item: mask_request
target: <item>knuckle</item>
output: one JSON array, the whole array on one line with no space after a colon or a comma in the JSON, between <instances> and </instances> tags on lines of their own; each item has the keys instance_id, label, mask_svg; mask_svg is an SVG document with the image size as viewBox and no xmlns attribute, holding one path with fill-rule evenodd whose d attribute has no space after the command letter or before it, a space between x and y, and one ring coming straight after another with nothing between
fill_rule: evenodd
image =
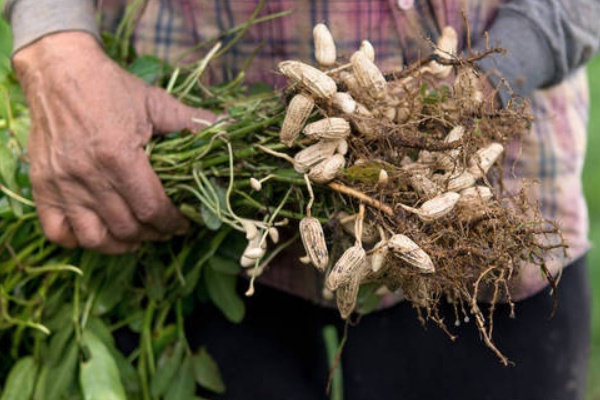
<instances>
[{"instance_id":1,"label":"knuckle","mask_svg":"<svg viewBox=\"0 0 600 400\"><path fill-rule=\"evenodd\" d=\"M68 248L72 248L76 247L76 243L73 239L70 231L60 226L46 223L42 226L44 233L46 237L49 241L64 247Z\"/></svg>"},{"instance_id":2,"label":"knuckle","mask_svg":"<svg viewBox=\"0 0 600 400\"><path fill-rule=\"evenodd\" d=\"M100 145L95 150L95 156L99 164L104 167L112 169L117 168L123 164L125 160L130 159L128 153L128 149L126 146Z\"/></svg>"},{"instance_id":3,"label":"knuckle","mask_svg":"<svg viewBox=\"0 0 600 400\"><path fill-rule=\"evenodd\" d=\"M158 219L162 214L164 207L161 201L156 198L145 198L143 204L137 206L136 215L137 219L144 223L150 224Z\"/></svg>"},{"instance_id":4,"label":"knuckle","mask_svg":"<svg viewBox=\"0 0 600 400\"><path fill-rule=\"evenodd\" d=\"M69 182L75 179L81 179L85 180L94 175L94 169L90 162L81 160L77 158L64 157L59 163L56 163L56 167L50 179L51 179L58 183Z\"/></svg>"},{"instance_id":5,"label":"knuckle","mask_svg":"<svg viewBox=\"0 0 600 400\"><path fill-rule=\"evenodd\" d=\"M87 227L83 226L76 229L76 236L79 243L82 247L94 250L102 249L108 241L107 233L105 230L93 229L91 227Z\"/></svg>"},{"instance_id":6,"label":"knuckle","mask_svg":"<svg viewBox=\"0 0 600 400\"><path fill-rule=\"evenodd\" d=\"M138 240L140 236L140 230L137 224L131 223L114 223L109 225L111 233L116 239L128 242L133 242Z\"/></svg>"},{"instance_id":7,"label":"knuckle","mask_svg":"<svg viewBox=\"0 0 600 400\"><path fill-rule=\"evenodd\" d=\"M105 243L101 236L92 235L88 234L78 235L78 241L81 247L93 250L98 250L102 249Z\"/></svg>"}]
</instances>

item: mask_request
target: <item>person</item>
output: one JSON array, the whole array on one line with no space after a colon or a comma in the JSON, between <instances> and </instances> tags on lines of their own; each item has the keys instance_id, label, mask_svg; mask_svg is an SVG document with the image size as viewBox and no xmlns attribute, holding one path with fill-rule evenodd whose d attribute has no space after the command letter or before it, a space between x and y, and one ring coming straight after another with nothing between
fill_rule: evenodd
<instances>
[{"instance_id":1,"label":"person","mask_svg":"<svg viewBox=\"0 0 600 400\"><path fill-rule=\"evenodd\" d=\"M550 318L553 301L548 285L535 268L526 269L514 290L516 316L512 319L508 305L498 305L494 319L494 341L515 364L503 367L493 353L486 350L473 323L464 323L452 330L459 338L453 342L441 330L421 325L409 303L397 302L361 318L361 322L349 328L341 364L346 399L584 399L590 343L590 298L585 257L587 249L587 217L580 176L584 158L589 103L585 64L597 52L600 40L600 2L553 0L400 0L340 1L279 0L266 2L261 15L292 9L292 14L250 27L243 39L208 71L211 83L231 79L259 42L267 43L256 56L248 73L248 81L275 82L275 64L286 59L311 60L310 30L318 21L328 24L341 52L351 53L366 38L374 44L380 69L391 69L428 51L426 37L434 41L447 24L458 30L461 48L466 46L466 31L460 11L465 10L475 51L485 49L484 32L508 52L506 56L483 59L478 65L494 84L501 75L516 94L530 98L535 120L530 134L506 157L516 175L505 176L508 189L516 187L522 177L540 181L531 192L547 218L560 221L571 258L557 258L548 265L554 275L562 271L557 291L560 300L555 314ZM214 122L216 115L179 104L165 93L142 83L109 60L100 46L95 4L90 0L8 0L5 11L14 29L14 66L31 110L32 124L29 145L32 187L44 231L50 240L67 247L79 246L114 254L135 250L143 241L164 240L186 231L186 223L165 195L142 150L152 134L200 126L197 121ZM328 369L321 330L329 324L344 329L336 310L322 306L320 285L313 270L283 263L269 268L254 296L247 300L247 318L240 324L230 324L213 307L202 306L195 317L188 320L191 345L206 345L222 370L229 399L325 399ZM134 38L137 51L173 60L185 49L247 20L260 2L256 1L163 0L146 2ZM105 0L97 6L108 15L118 15L125 2ZM441 314L451 319L451 305L445 304ZM511 98L508 92L499 93L504 104Z\"/></svg>"}]
</instances>

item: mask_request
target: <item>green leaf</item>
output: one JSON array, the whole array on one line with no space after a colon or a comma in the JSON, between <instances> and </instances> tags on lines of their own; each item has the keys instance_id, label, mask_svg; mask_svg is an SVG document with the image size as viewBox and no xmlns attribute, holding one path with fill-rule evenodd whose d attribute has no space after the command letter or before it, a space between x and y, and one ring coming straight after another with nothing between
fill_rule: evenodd
<instances>
[{"instance_id":1,"label":"green leaf","mask_svg":"<svg viewBox=\"0 0 600 400\"><path fill-rule=\"evenodd\" d=\"M218 249L217 254L222 257L236 261L236 264L246 248L248 241L244 234L236 231L232 231L227 237L227 246L220 246Z\"/></svg>"},{"instance_id":2,"label":"green leaf","mask_svg":"<svg viewBox=\"0 0 600 400\"><path fill-rule=\"evenodd\" d=\"M215 304L223 313L227 319L234 323L238 323L243 319L245 312L245 305L236 290L237 276L221 273L211 268L207 268L205 271L206 286L210 297Z\"/></svg>"},{"instance_id":3,"label":"green leaf","mask_svg":"<svg viewBox=\"0 0 600 400\"><path fill-rule=\"evenodd\" d=\"M94 305L93 311L95 315L102 315L107 313L115 307L123 298L126 294L128 285L130 285L132 278L137 269L137 259L132 255L130 254L111 258L106 266L105 273L106 277L100 286Z\"/></svg>"},{"instance_id":4,"label":"green leaf","mask_svg":"<svg viewBox=\"0 0 600 400\"><path fill-rule=\"evenodd\" d=\"M11 30L10 26L7 21L0 17L0 58L6 58L10 59L11 54L12 50L12 45L13 39ZM0 7L0 12L2 11L2 7Z\"/></svg>"},{"instance_id":5,"label":"green leaf","mask_svg":"<svg viewBox=\"0 0 600 400\"><path fill-rule=\"evenodd\" d=\"M208 261L209 266L216 271L221 273L233 275L237 275L240 271L241 267L238 261L216 255L212 257Z\"/></svg>"},{"instance_id":6,"label":"green leaf","mask_svg":"<svg viewBox=\"0 0 600 400\"><path fill-rule=\"evenodd\" d=\"M128 398L138 398L138 396L131 396L140 394L141 389L138 372L122 353L116 349L111 349L111 353L117 365L122 382L125 390L128 395Z\"/></svg>"},{"instance_id":7,"label":"green leaf","mask_svg":"<svg viewBox=\"0 0 600 400\"><path fill-rule=\"evenodd\" d=\"M128 71L134 75L140 78L149 84L153 85L157 83L157 81L165 71L165 62L155 56L141 56L133 61L127 68Z\"/></svg>"},{"instance_id":8,"label":"green leaf","mask_svg":"<svg viewBox=\"0 0 600 400\"><path fill-rule=\"evenodd\" d=\"M0 400L30 400L33 394L34 384L38 369L36 364L32 356L26 356L18 360L12 368L7 378L5 387L0 398Z\"/></svg>"},{"instance_id":9,"label":"green leaf","mask_svg":"<svg viewBox=\"0 0 600 400\"><path fill-rule=\"evenodd\" d=\"M0 193L0 220L2 220L11 219L15 217L15 213L13 211L8 198L4 197L2 193Z\"/></svg>"},{"instance_id":10,"label":"green leaf","mask_svg":"<svg viewBox=\"0 0 600 400\"><path fill-rule=\"evenodd\" d=\"M200 208L202 219L208 229L213 230L218 230L222 226L222 222L216 213L215 213L202 202Z\"/></svg>"},{"instance_id":11,"label":"green leaf","mask_svg":"<svg viewBox=\"0 0 600 400\"><path fill-rule=\"evenodd\" d=\"M185 280L185 286L181 288L181 296L185 297L190 295L197 287L201 274L202 268L202 264L198 264L188 272L186 273L184 278Z\"/></svg>"},{"instance_id":12,"label":"green leaf","mask_svg":"<svg viewBox=\"0 0 600 400\"><path fill-rule=\"evenodd\" d=\"M8 98L13 108L13 114L15 115L21 112L27 113L27 109L25 109L25 99L23 91L17 80L15 75L11 68L11 59L4 59L0 55L0 89L5 90L8 94ZM15 130L14 123L11 127L15 133L15 135L20 141L22 132L19 127ZM28 124L30 123L29 117L24 122ZM5 105L3 105L3 109L5 110ZM5 97L4 93L1 97ZM0 100L0 104L2 104L2 100ZM15 119L20 119L20 116Z\"/></svg>"},{"instance_id":13,"label":"green leaf","mask_svg":"<svg viewBox=\"0 0 600 400\"><path fill-rule=\"evenodd\" d=\"M114 347L115 345L114 339L108 327L103 319L96 317L90 317L87 323L86 329L92 332L99 340L105 344L109 349Z\"/></svg>"},{"instance_id":14,"label":"green leaf","mask_svg":"<svg viewBox=\"0 0 600 400\"><path fill-rule=\"evenodd\" d=\"M80 370L79 379L83 395L85 400L126 400L127 398L119 375L119 371L116 363L108 347L91 331L85 330L82 336L82 344L88 348L89 352L89 358L80 363Z\"/></svg>"},{"instance_id":15,"label":"green leaf","mask_svg":"<svg viewBox=\"0 0 600 400\"><path fill-rule=\"evenodd\" d=\"M66 295L65 292L69 292L67 286L62 286L64 287L54 289L47 303L48 309L53 311L49 312L44 321L44 325L52 332L57 332L69 324L72 328L73 310L73 304L63 302Z\"/></svg>"},{"instance_id":16,"label":"green leaf","mask_svg":"<svg viewBox=\"0 0 600 400\"><path fill-rule=\"evenodd\" d=\"M227 227L224 227L215 233L210 235L210 240L207 240L204 236L198 240L192 245L194 246L186 262L193 263L191 268L185 275L185 286L182 291L182 296L189 296L198 286L203 265L213 257L216 251L220 249L223 242L227 237L231 229Z\"/></svg>"},{"instance_id":17,"label":"green leaf","mask_svg":"<svg viewBox=\"0 0 600 400\"><path fill-rule=\"evenodd\" d=\"M59 400L65 397L71 390L76 381L77 363L79 350L76 342L72 339L64 350L63 355L55 365L49 365L44 377L39 381L45 383L41 386L36 388L36 393L34 399Z\"/></svg>"},{"instance_id":18,"label":"green leaf","mask_svg":"<svg viewBox=\"0 0 600 400\"><path fill-rule=\"evenodd\" d=\"M186 346L184 342L178 341L172 346L167 347L160 356L157 364L156 373L153 378L150 385L150 391L153 397L159 397L166 393L169 389L177 372L180 370Z\"/></svg>"},{"instance_id":19,"label":"green leaf","mask_svg":"<svg viewBox=\"0 0 600 400\"><path fill-rule=\"evenodd\" d=\"M23 193L23 188L31 188L30 177L29 164L23 163L18 164L16 180L17 182L17 186L21 188ZM31 197L29 194L27 197Z\"/></svg>"},{"instance_id":20,"label":"green leaf","mask_svg":"<svg viewBox=\"0 0 600 400\"><path fill-rule=\"evenodd\" d=\"M100 265L102 265L106 260L107 256L97 252L93 251L81 251L81 258L78 265L83 272L85 277L89 280L92 276L92 272Z\"/></svg>"},{"instance_id":21,"label":"green leaf","mask_svg":"<svg viewBox=\"0 0 600 400\"><path fill-rule=\"evenodd\" d=\"M152 337L152 349L155 357L159 357L163 352L167 346L173 343L177 339L178 331L176 324L169 324L165 326L158 332L153 332Z\"/></svg>"},{"instance_id":22,"label":"green leaf","mask_svg":"<svg viewBox=\"0 0 600 400\"><path fill-rule=\"evenodd\" d=\"M191 362L190 358L186 357L180 367L175 378L166 395L164 400L193 400L195 396L195 384Z\"/></svg>"},{"instance_id":23,"label":"green leaf","mask_svg":"<svg viewBox=\"0 0 600 400\"><path fill-rule=\"evenodd\" d=\"M143 323L145 315L144 311L139 309L130 313L128 320L129 320L127 326L131 331L140 334L143 328ZM125 308L132 309L125 306L126 305L122 303L120 304Z\"/></svg>"},{"instance_id":24,"label":"green leaf","mask_svg":"<svg viewBox=\"0 0 600 400\"><path fill-rule=\"evenodd\" d=\"M0 143L0 180L8 187L13 190L15 189L16 179L16 171L17 167L16 162L16 158L13 152L10 147L9 143Z\"/></svg>"},{"instance_id":25,"label":"green leaf","mask_svg":"<svg viewBox=\"0 0 600 400\"><path fill-rule=\"evenodd\" d=\"M48 365L43 365L40 369L37 378L34 385L34 389L33 400L47 400L46 391L46 386L48 374L50 369Z\"/></svg>"},{"instance_id":26,"label":"green leaf","mask_svg":"<svg viewBox=\"0 0 600 400\"><path fill-rule=\"evenodd\" d=\"M199 385L213 392L220 394L225 393L225 388L220 371L217 364L208 352L205 347L200 348L198 353L192 356L192 363L194 374L194 378Z\"/></svg>"},{"instance_id":27,"label":"green leaf","mask_svg":"<svg viewBox=\"0 0 600 400\"><path fill-rule=\"evenodd\" d=\"M12 136L16 141L16 143L11 144L17 153L21 156L21 150L27 148L27 141L31 124L31 120L29 112L27 109L21 109L19 102L23 101L20 98L22 95L20 87L12 87L8 84L7 88L9 101L12 105L12 109L13 117L10 125ZM20 165L28 165L22 163Z\"/></svg>"},{"instance_id":28,"label":"green leaf","mask_svg":"<svg viewBox=\"0 0 600 400\"><path fill-rule=\"evenodd\" d=\"M44 356L44 362L50 365L57 365L64 356L64 350L72 339L73 335L73 323L68 322L53 333L50 339L47 353Z\"/></svg>"},{"instance_id":29,"label":"green leaf","mask_svg":"<svg viewBox=\"0 0 600 400\"><path fill-rule=\"evenodd\" d=\"M146 266L145 283L145 287L149 297L157 302L161 302L164 297L166 289L165 284L163 280L162 272L164 272L164 265L158 260L151 260Z\"/></svg>"},{"instance_id":30,"label":"green leaf","mask_svg":"<svg viewBox=\"0 0 600 400\"><path fill-rule=\"evenodd\" d=\"M214 230L218 230L222 225L222 221L218 214L202 203L200 209L202 218L208 229ZM218 185L216 182L212 181L211 180L210 187L214 192L215 198L211 199L215 202L217 202L220 209L223 210L226 208L226 190Z\"/></svg>"},{"instance_id":31,"label":"green leaf","mask_svg":"<svg viewBox=\"0 0 600 400\"><path fill-rule=\"evenodd\" d=\"M10 59L5 56L1 54L0 55L0 84L6 81L7 77L10 73L11 72L11 68Z\"/></svg>"}]
</instances>

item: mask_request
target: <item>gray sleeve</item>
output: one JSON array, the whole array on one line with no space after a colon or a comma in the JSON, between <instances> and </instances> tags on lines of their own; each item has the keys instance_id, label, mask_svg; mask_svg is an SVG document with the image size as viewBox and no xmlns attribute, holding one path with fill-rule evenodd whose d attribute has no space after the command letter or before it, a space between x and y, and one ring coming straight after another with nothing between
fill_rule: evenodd
<instances>
[{"instance_id":1,"label":"gray sleeve","mask_svg":"<svg viewBox=\"0 0 600 400\"><path fill-rule=\"evenodd\" d=\"M99 31L95 15L95 2L91 0L7 0L4 10L5 15L11 24L13 35L13 53L48 34L57 32L78 30L88 32L99 39Z\"/></svg>"},{"instance_id":2,"label":"gray sleeve","mask_svg":"<svg viewBox=\"0 0 600 400\"><path fill-rule=\"evenodd\" d=\"M478 64L484 71L496 71L508 81L514 93L525 96L537 89L551 86L560 82L571 72L591 59L600 47L600 0L519 0L507 2L500 7L497 15L489 31L490 46L496 45L507 50L507 55L488 57ZM484 49L484 43L475 43L474 49L480 51ZM502 97L505 102L509 99L509 93L501 93ZM498 78L491 74L491 79L497 82Z\"/></svg>"}]
</instances>

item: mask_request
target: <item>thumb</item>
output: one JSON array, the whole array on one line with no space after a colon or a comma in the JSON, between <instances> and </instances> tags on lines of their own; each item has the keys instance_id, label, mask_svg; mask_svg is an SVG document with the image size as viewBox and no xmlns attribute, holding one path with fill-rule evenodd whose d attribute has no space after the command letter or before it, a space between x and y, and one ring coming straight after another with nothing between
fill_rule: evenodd
<instances>
[{"instance_id":1,"label":"thumb","mask_svg":"<svg viewBox=\"0 0 600 400\"><path fill-rule=\"evenodd\" d=\"M149 119L153 127L154 133L168 133L187 129L192 131L196 131L212 124L217 121L217 116L212 112L202 109L191 107L183 104L163 90L155 87L150 87L147 94L146 101L146 108Z\"/></svg>"}]
</instances>

